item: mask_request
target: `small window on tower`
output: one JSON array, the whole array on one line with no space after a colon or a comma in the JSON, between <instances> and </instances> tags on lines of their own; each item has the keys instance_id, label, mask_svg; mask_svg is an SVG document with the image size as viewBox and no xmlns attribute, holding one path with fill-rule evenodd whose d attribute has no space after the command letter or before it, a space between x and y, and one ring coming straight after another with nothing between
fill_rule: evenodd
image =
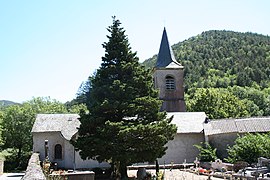
<instances>
[{"instance_id":1,"label":"small window on tower","mask_svg":"<svg viewBox=\"0 0 270 180\"><path fill-rule=\"evenodd\" d=\"M171 76L167 76L166 79L166 89L169 90L174 90L175 88L175 81L174 77Z\"/></svg>"}]
</instances>

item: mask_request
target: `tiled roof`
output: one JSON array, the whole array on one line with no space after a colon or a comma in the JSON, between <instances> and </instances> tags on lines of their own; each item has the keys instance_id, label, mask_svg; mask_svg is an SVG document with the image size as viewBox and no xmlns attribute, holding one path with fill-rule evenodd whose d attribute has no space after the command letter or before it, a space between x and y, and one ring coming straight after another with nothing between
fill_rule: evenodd
<instances>
[{"instance_id":1,"label":"tiled roof","mask_svg":"<svg viewBox=\"0 0 270 180\"><path fill-rule=\"evenodd\" d=\"M203 125L206 118L207 117L205 113L203 112L168 112L168 117L172 116L173 114L173 118L172 123L177 125L178 130L177 128L177 133L199 133L203 131Z\"/></svg>"},{"instance_id":2,"label":"tiled roof","mask_svg":"<svg viewBox=\"0 0 270 180\"><path fill-rule=\"evenodd\" d=\"M161 42L159 51L157 59L156 66L158 68L183 68L183 66L175 60L175 58L173 52L169 43L165 27L164 29Z\"/></svg>"},{"instance_id":3,"label":"tiled roof","mask_svg":"<svg viewBox=\"0 0 270 180\"><path fill-rule=\"evenodd\" d=\"M80 121L78 120L79 116L78 114L38 114L35 121L34 126L33 124L32 132L61 132L61 133L65 139L70 140L74 134L78 131L77 129L80 125Z\"/></svg>"},{"instance_id":4,"label":"tiled roof","mask_svg":"<svg viewBox=\"0 0 270 180\"><path fill-rule=\"evenodd\" d=\"M33 133L42 132L60 132L63 136L65 139L70 140L75 133L77 133L78 129L76 129L80 126L79 115L75 114L38 114L37 116L34 124L32 130ZM173 116L172 124L176 124L177 128L177 133L201 133L203 130L203 124L207 115L203 112L171 112L167 113L168 118L169 117Z\"/></svg>"},{"instance_id":5,"label":"tiled roof","mask_svg":"<svg viewBox=\"0 0 270 180\"><path fill-rule=\"evenodd\" d=\"M251 117L253 118L235 119L227 119L217 120L213 120L205 124L204 125L205 136L206 135L220 134L227 133L231 133L233 132L238 133L257 132L269 132L270 130L270 117Z\"/></svg>"}]
</instances>

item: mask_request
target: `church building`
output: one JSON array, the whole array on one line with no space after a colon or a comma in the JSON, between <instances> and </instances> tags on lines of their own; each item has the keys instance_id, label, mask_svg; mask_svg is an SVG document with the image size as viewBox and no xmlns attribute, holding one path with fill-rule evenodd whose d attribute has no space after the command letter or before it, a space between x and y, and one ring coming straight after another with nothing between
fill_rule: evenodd
<instances>
[{"instance_id":1,"label":"church building","mask_svg":"<svg viewBox=\"0 0 270 180\"><path fill-rule=\"evenodd\" d=\"M161 111L168 111L168 117L174 116L173 117L172 123L176 124L178 128L177 133L174 140L169 142L166 155L160 159L160 163L171 163L172 160L176 163L193 162L198 153L198 151L193 145L204 141L203 126L206 116L205 112L185 112L186 110L184 98L184 88L183 75L184 67L176 61L168 40L166 29L164 28L157 62L153 74L155 87L159 90L159 97L163 102L161 109ZM47 158L52 162L57 163L59 167L69 169L78 169L109 166L105 163L100 164L96 161L92 160L82 160L79 155L74 149L70 142L71 138L76 138L79 125L80 126L79 115L73 114L38 114L32 129L33 141L33 152L39 152L41 161Z\"/></svg>"},{"instance_id":2,"label":"church building","mask_svg":"<svg viewBox=\"0 0 270 180\"><path fill-rule=\"evenodd\" d=\"M258 118L233 119L209 121L205 112L186 112L186 108L184 96L184 68L175 58L168 40L166 29L164 28L161 42L156 64L153 74L155 88L159 89L159 97L163 102L161 111L167 111L168 117L174 116L171 123L177 125L177 132L173 140L166 143L168 148L165 155L157 161L161 164L169 164L172 162L179 164L186 162L194 162L199 153L198 149L194 145L203 142L209 142L213 147L217 148L218 157L225 157L227 145L233 145L234 141L238 135L250 132L270 132L270 117ZM97 167L109 167L108 163L100 163L90 159L86 160L82 160L78 152L75 151L70 141L77 136L78 128L80 126L79 115L75 114L38 114L32 129L33 141L33 152L39 152L41 161L47 159L58 164L58 167L68 169L87 169Z\"/></svg>"}]
</instances>

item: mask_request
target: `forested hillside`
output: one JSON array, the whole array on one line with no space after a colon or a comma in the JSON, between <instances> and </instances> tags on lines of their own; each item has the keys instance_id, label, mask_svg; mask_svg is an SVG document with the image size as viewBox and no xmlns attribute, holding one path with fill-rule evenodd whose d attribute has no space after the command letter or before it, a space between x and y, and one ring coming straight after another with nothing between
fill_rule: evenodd
<instances>
[{"instance_id":1,"label":"forested hillside","mask_svg":"<svg viewBox=\"0 0 270 180\"><path fill-rule=\"evenodd\" d=\"M245 111L239 112L238 114L219 116L209 116L213 118L233 117L270 115L269 105L270 99L270 41L270 37L253 33L244 33L229 31L220 31L214 30L210 31L204 32L172 46L176 58L184 67L185 88L188 110L192 111L203 110L209 114L210 112L195 104L200 102L199 93L208 96L212 95L220 97L224 92L228 92L227 96L232 96L238 99L234 100L235 101L239 100L244 107ZM157 56L155 55L143 63L145 66L150 68L154 66ZM197 89L200 88L204 88L209 89L206 91Z\"/></svg>"},{"instance_id":2,"label":"forested hillside","mask_svg":"<svg viewBox=\"0 0 270 180\"><path fill-rule=\"evenodd\" d=\"M183 65L185 66L185 84L186 88L193 87L225 87L234 85L245 86L250 86L254 83L256 83L264 88L269 86L270 78L270 37L252 33L242 33L230 31L208 31L172 46L176 59ZM153 67L157 57L156 55L142 63L148 67Z\"/></svg>"},{"instance_id":3,"label":"forested hillside","mask_svg":"<svg viewBox=\"0 0 270 180\"><path fill-rule=\"evenodd\" d=\"M0 100L0 108L2 107L11 106L9 105L19 104L14 102L13 101L5 100Z\"/></svg>"}]
</instances>

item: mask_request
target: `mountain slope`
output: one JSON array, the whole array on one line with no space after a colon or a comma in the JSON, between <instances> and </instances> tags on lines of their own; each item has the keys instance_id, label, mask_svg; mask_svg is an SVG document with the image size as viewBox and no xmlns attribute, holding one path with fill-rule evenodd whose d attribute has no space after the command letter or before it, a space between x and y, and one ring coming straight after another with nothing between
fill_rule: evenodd
<instances>
[{"instance_id":1,"label":"mountain slope","mask_svg":"<svg viewBox=\"0 0 270 180\"><path fill-rule=\"evenodd\" d=\"M17 103L12 101L6 100L0 100L0 107L4 107L16 104L19 104Z\"/></svg>"},{"instance_id":2,"label":"mountain slope","mask_svg":"<svg viewBox=\"0 0 270 180\"><path fill-rule=\"evenodd\" d=\"M187 40L178 43L172 46L176 58L185 68L184 74L186 90L193 87L226 87L236 85L244 87L245 86L259 86L265 88L270 86L270 37L253 33L243 33L223 30L223 31L212 30L204 32ZM154 67L157 55L156 55L142 63L147 67Z\"/></svg>"}]
</instances>

